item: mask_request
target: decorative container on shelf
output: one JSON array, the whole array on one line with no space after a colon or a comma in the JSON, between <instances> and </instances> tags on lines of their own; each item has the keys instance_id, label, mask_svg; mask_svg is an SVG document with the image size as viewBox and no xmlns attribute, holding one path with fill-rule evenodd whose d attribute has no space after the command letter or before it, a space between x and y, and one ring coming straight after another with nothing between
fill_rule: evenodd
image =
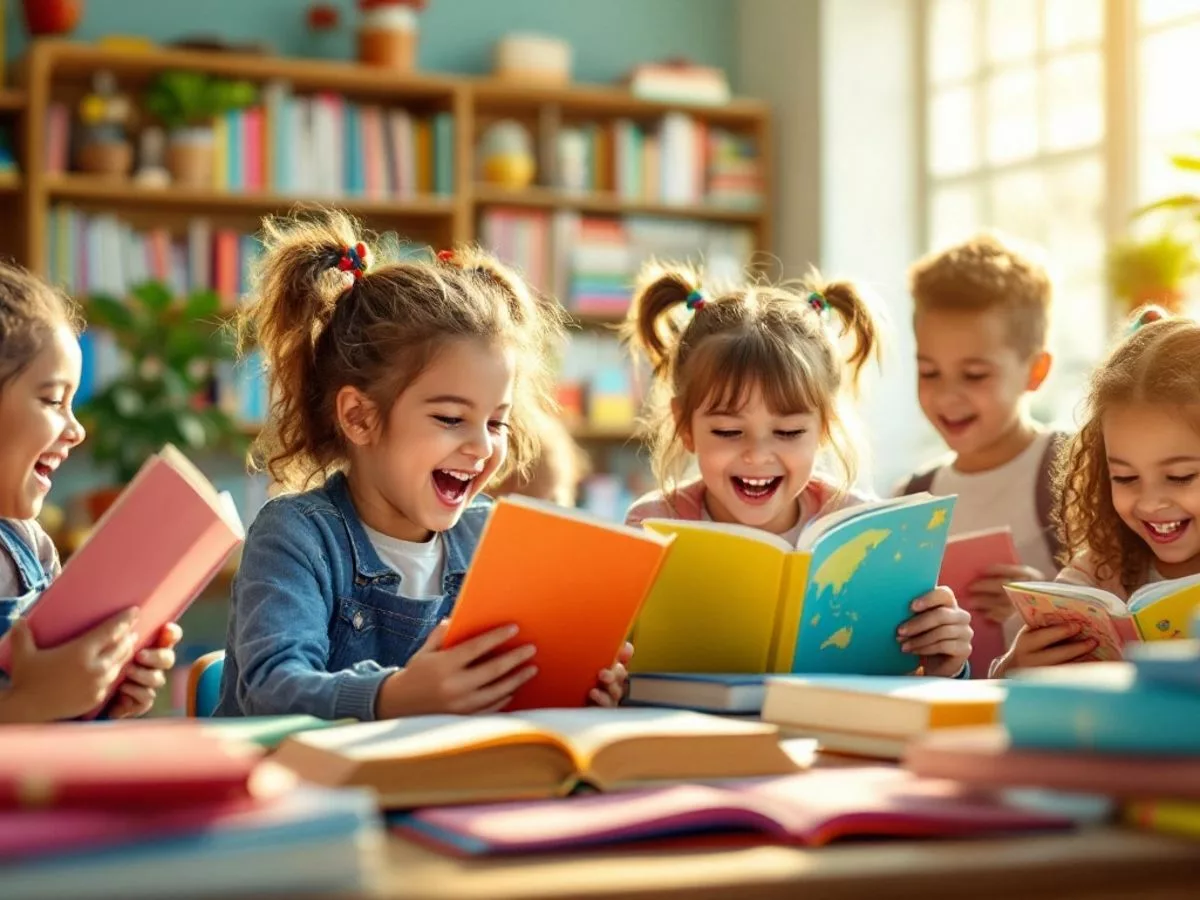
<instances>
[{"instance_id":1,"label":"decorative container on shelf","mask_svg":"<svg viewBox=\"0 0 1200 900\"><path fill-rule=\"evenodd\" d=\"M531 184L536 173L536 163L532 148L532 139L528 130L517 121L505 119L494 123L485 130L480 142L480 176L487 183L515 190L526 188Z\"/></svg>"},{"instance_id":2,"label":"decorative container on shelf","mask_svg":"<svg viewBox=\"0 0 1200 900\"><path fill-rule=\"evenodd\" d=\"M74 31L83 15L84 7L84 0L23 0L22 4L26 27L31 37L67 35Z\"/></svg>"},{"instance_id":3,"label":"decorative container on shelf","mask_svg":"<svg viewBox=\"0 0 1200 900\"><path fill-rule=\"evenodd\" d=\"M114 76L111 72L100 70L93 77L93 90L81 99L79 109L82 128L77 160L80 170L108 178L122 179L128 176L133 164L133 149L126 133L132 116L132 106L127 96L118 93Z\"/></svg>"},{"instance_id":4,"label":"decorative container on shelf","mask_svg":"<svg viewBox=\"0 0 1200 900\"><path fill-rule=\"evenodd\" d=\"M358 52L360 63L400 71L413 71L416 67L418 29L417 14L425 8L425 0L359 0L360 20L358 34Z\"/></svg>"},{"instance_id":5,"label":"decorative container on shelf","mask_svg":"<svg viewBox=\"0 0 1200 900\"><path fill-rule=\"evenodd\" d=\"M167 128L166 166L174 183L194 188L211 188L213 181L214 139L213 126L215 117L250 106L257 101L257 88L249 81L225 79L194 71L170 71L162 73L149 87L145 97L146 108Z\"/></svg>"},{"instance_id":6,"label":"decorative container on shelf","mask_svg":"<svg viewBox=\"0 0 1200 900\"><path fill-rule=\"evenodd\" d=\"M505 80L527 84L553 86L565 86L570 82L572 54L570 45L567 41L551 36L521 33L514 33L505 36L495 43L493 68L495 76Z\"/></svg>"}]
</instances>

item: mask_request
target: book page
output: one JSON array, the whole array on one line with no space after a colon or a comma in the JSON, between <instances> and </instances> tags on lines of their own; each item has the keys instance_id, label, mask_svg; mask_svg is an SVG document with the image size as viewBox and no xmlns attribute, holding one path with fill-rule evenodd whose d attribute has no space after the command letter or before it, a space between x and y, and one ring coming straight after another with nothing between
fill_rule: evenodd
<instances>
[{"instance_id":1,"label":"book page","mask_svg":"<svg viewBox=\"0 0 1200 900\"><path fill-rule=\"evenodd\" d=\"M484 748L517 743L542 743L555 745L570 753L563 740L537 723L514 716L476 716L428 715L357 724L318 731L308 731L296 736L295 741L355 760L401 760L455 755Z\"/></svg>"},{"instance_id":2,"label":"book page","mask_svg":"<svg viewBox=\"0 0 1200 900\"><path fill-rule=\"evenodd\" d=\"M1164 640L1181 638L1189 635L1193 616L1200 607L1200 575L1186 578L1156 583L1145 587L1134 593L1130 601L1129 610L1136 622L1139 635L1143 640Z\"/></svg>"},{"instance_id":3,"label":"book page","mask_svg":"<svg viewBox=\"0 0 1200 900\"><path fill-rule=\"evenodd\" d=\"M698 521L671 519L651 518L643 521L643 525L646 529L665 534L670 534L691 531L698 531L764 543L783 552L790 552L795 549L790 543L778 535L761 529L734 523L717 522L704 520Z\"/></svg>"}]
</instances>

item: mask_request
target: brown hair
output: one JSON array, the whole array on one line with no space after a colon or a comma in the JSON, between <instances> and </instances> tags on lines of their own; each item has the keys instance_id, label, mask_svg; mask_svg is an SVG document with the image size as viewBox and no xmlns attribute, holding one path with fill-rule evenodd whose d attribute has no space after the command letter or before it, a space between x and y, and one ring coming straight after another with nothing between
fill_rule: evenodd
<instances>
[{"instance_id":1,"label":"brown hair","mask_svg":"<svg viewBox=\"0 0 1200 900\"><path fill-rule=\"evenodd\" d=\"M77 336L81 329L82 323L76 306L60 291L26 270L14 265L0 262L0 389L28 367L46 345L55 329L65 323Z\"/></svg>"},{"instance_id":2,"label":"brown hair","mask_svg":"<svg viewBox=\"0 0 1200 900\"><path fill-rule=\"evenodd\" d=\"M993 232L988 232L926 256L913 265L909 272L910 292L914 301L914 316L926 310L981 312L994 309L1001 310L1006 318L1011 346L1026 359L1047 348L1053 283L1036 250Z\"/></svg>"},{"instance_id":3,"label":"brown hair","mask_svg":"<svg viewBox=\"0 0 1200 900\"><path fill-rule=\"evenodd\" d=\"M1200 351L1200 324L1190 319L1173 317L1153 307L1137 311L1127 327L1133 329L1091 376L1084 424L1069 446L1055 475L1058 500L1056 519L1064 552L1063 564L1088 551L1094 559L1097 577L1103 580L1118 576L1123 587L1130 592L1145 583L1154 560L1148 544L1121 520L1112 502L1112 486L1101 422L1106 411L1116 405L1132 403L1200 407L1200 369L1195 362Z\"/></svg>"},{"instance_id":4,"label":"brown hair","mask_svg":"<svg viewBox=\"0 0 1200 900\"><path fill-rule=\"evenodd\" d=\"M334 401L341 387L353 386L368 396L384 412L450 340L469 338L500 342L518 349L518 369L514 390L508 468L523 469L536 454L538 436L527 420L552 406L551 359L563 327L554 305L535 297L516 274L476 248L459 248L446 258L380 262L352 219L337 210L265 222L266 251L257 273L255 297L240 319L243 346L252 337L261 349L269 376L271 403L267 425L254 447L254 461L288 489L302 489L345 465L347 447L337 421ZM361 243L370 266L358 277L339 268L339 261Z\"/></svg>"},{"instance_id":5,"label":"brown hair","mask_svg":"<svg viewBox=\"0 0 1200 900\"><path fill-rule=\"evenodd\" d=\"M814 270L797 285L750 284L715 296L703 296L703 302L682 322L677 313L701 292L701 273L686 266L651 264L644 268L623 332L628 343L648 359L656 382L645 431L652 448L653 470L665 494L674 488L687 460L680 438L698 409L730 409L743 405L752 389L760 389L769 407L776 413L814 412L821 417L821 441L832 448L848 486L857 476L858 459L838 402L848 367L851 387L856 387L862 370L871 357L881 354L877 321L856 286L846 281L824 282ZM851 336L854 344L846 360L840 356L838 343L825 327L822 305L840 318L842 336Z\"/></svg>"}]
</instances>

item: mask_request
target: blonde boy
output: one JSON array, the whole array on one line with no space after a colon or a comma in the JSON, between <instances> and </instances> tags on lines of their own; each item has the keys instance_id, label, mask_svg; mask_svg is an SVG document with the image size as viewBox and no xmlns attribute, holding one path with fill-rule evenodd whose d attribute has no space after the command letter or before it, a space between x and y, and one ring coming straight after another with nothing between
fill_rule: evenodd
<instances>
[{"instance_id":1,"label":"blonde boy","mask_svg":"<svg viewBox=\"0 0 1200 900\"><path fill-rule=\"evenodd\" d=\"M923 412L951 450L949 455L906 481L902 493L958 494L952 534L1008 525L1012 530L1021 566L996 566L972 586L968 603L998 622L1009 622L1014 611L1001 586L1015 580L1042 580L1055 577L1058 548L1051 520L1051 471L1063 435L1046 431L1029 416L1029 395L1043 384L1052 365L1047 343L1052 291L1051 279L1032 253L1008 239L989 232L925 257L910 269L918 368L918 397Z\"/></svg>"}]
</instances>

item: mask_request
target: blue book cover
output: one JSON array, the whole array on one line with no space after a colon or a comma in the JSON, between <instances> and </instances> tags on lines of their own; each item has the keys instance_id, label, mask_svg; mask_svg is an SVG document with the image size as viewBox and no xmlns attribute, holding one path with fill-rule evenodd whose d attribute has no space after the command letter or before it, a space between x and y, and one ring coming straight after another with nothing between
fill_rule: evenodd
<instances>
[{"instance_id":1,"label":"blue book cover","mask_svg":"<svg viewBox=\"0 0 1200 900\"><path fill-rule=\"evenodd\" d=\"M755 714L761 711L765 688L765 676L742 674L666 673L638 673L629 678L628 704L633 705L663 707L732 714Z\"/></svg>"},{"instance_id":2,"label":"blue book cover","mask_svg":"<svg viewBox=\"0 0 1200 900\"><path fill-rule=\"evenodd\" d=\"M1140 679L1133 663L1117 661L1058 666L1021 672L1007 681L1007 697L1002 709L1002 718L1014 747L1056 750L1083 750L1101 753L1128 754L1190 755L1200 753L1200 691L1186 691Z\"/></svg>"},{"instance_id":3,"label":"blue book cover","mask_svg":"<svg viewBox=\"0 0 1200 900\"><path fill-rule=\"evenodd\" d=\"M243 167L243 159L245 154L244 117L242 111L234 110L227 113L228 173L228 189L233 192L244 190L245 182Z\"/></svg>"},{"instance_id":4,"label":"blue book cover","mask_svg":"<svg viewBox=\"0 0 1200 900\"><path fill-rule=\"evenodd\" d=\"M362 196L365 191L365 171L360 110L356 104L346 103L344 107L344 182L346 191L349 196Z\"/></svg>"},{"instance_id":5,"label":"blue book cover","mask_svg":"<svg viewBox=\"0 0 1200 900\"><path fill-rule=\"evenodd\" d=\"M1200 639L1164 641L1129 645L1126 650L1126 656L1134 662L1139 681L1194 691L1200 697Z\"/></svg>"},{"instance_id":6,"label":"blue book cover","mask_svg":"<svg viewBox=\"0 0 1200 900\"><path fill-rule=\"evenodd\" d=\"M434 192L440 195L451 195L454 191L454 119L452 114L444 112L436 115L433 120L433 136Z\"/></svg>"},{"instance_id":7,"label":"blue book cover","mask_svg":"<svg viewBox=\"0 0 1200 900\"><path fill-rule=\"evenodd\" d=\"M812 555L806 570L807 580L796 626L790 627L786 608L781 640L788 634L796 634L790 669L793 673L895 675L913 672L919 665L919 658L901 651L896 635L898 627L914 615L910 604L937 586L955 497L924 497L913 503L903 503L872 510L854 507L816 521L800 538L800 549L811 548Z\"/></svg>"}]
</instances>

